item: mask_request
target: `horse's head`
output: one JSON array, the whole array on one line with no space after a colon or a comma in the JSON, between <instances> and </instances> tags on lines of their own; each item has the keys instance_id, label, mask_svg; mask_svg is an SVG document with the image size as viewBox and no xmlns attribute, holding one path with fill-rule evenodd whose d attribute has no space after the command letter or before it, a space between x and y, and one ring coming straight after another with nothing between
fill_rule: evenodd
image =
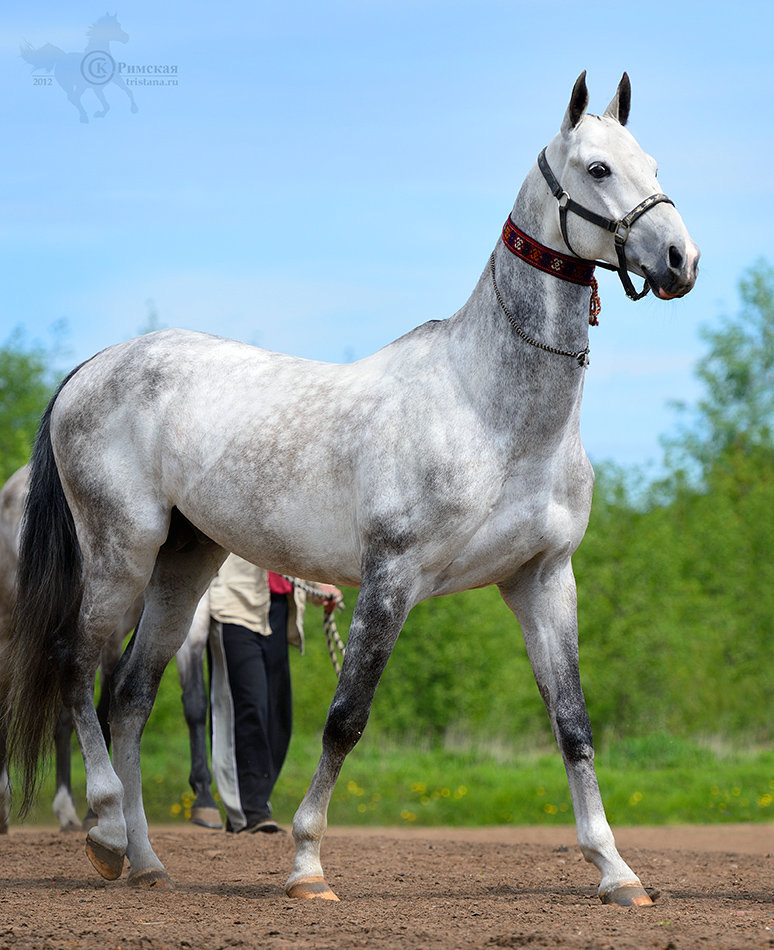
<instances>
[{"instance_id":1,"label":"horse's head","mask_svg":"<svg viewBox=\"0 0 774 950\"><path fill-rule=\"evenodd\" d=\"M630 108L630 82L625 72L609 106L603 116L587 115L588 95L584 72L576 81L560 131L541 156L540 169L553 194L551 204L559 206L559 214L551 207L557 225L552 240L564 242L572 253L589 260L597 260L619 270L628 294L632 296L633 287L623 272L627 270L644 277L656 295L664 299L682 296L691 290L697 278L699 251L671 201L659 192L656 161L645 153L625 127Z\"/></svg>"},{"instance_id":2,"label":"horse's head","mask_svg":"<svg viewBox=\"0 0 774 950\"><path fill-rule=\"evenodd\" d=\"M112 15L106 12L106 14L96 21L87 31L87 35L93 40L99 40L105 43L115 41L123 43L127 43L129 39L129 35L123 30L117 18L117 14Z\"/></svg>"}]
</instances>

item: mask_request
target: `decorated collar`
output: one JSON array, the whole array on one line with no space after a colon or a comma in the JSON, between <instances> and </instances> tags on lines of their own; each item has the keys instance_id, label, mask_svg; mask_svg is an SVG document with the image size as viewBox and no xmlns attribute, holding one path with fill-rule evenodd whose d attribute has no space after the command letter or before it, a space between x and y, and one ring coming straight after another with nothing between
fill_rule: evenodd
<instances>
[{"instance_id":1,"label":"decorated collar","mask_svg":"<svg viewBox=\"0 0 774 950\"><path fill-rule=\"evenodd\" d=\"M581 285L592 286L595 267L594 263L560 253L541 244L521 231L513 222L509 215L504 225L502 235L504 244L516 256L538 269L561 279Z\"/></svg>"},{"instance_id":2,"label":"decorated collar","mask_svg":"<svg viewBox=\"0 0 774 950\"><path fill-rule=\"evenodd\" d=\"M598 325L601 306L596 278L594 277L595 263L578 258L565 255L541 244L521 231L513 222L510 214L503 227L502 236L504 245L516 256L537 269L563 280L592 288L589 309L589 323L593 326Z\"/></svg>"}]
</instances>

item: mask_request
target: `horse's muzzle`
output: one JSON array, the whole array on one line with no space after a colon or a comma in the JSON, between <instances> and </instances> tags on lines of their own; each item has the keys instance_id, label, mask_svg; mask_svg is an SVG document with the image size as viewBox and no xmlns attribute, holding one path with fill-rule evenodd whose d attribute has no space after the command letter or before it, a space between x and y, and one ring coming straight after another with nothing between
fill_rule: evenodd
<instances>
[{"instance_id":1,"label":"horse's muzzle","mask_svg":"<svg viewBox=\"0 0 774 950\"><path fill-rule=\"evenodd\" d=\"M691 241L682 249L675 245L670 246L667 253L667 258L662 267L643 269L645 276L655 295L664 300L674 299L684 296L694 287L698 274L698 265L700 254L698 247Z\"/></svg>"}]
</instances>

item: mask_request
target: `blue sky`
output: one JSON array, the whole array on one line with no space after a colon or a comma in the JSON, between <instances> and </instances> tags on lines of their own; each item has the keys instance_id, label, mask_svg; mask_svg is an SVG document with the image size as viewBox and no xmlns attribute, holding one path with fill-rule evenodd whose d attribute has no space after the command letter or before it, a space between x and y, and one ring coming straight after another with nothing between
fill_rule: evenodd
<instances>
[{"instance_id":1,"label":"blue sky","mask_svg":"<svg viewBox=\"0 0 774 950\"><path fill-rule=\"evenodd\" d=\"M363 357L426 319L449 316L464 303L483 269L525 173L560 124L574 79L587 68L592 112L604 111L625 68L634 87L629 129L659 162L661 186L674 200L702 251L701 275L694 291L682 301L627 301L614 274L600 273L601 326L593 331L582 422L584 440L593 461L611 459L625 465L660 460L659 436L675 426L670 400L697 398L693 368L706 350L696 330L738 310L737 283L743 271L770 250L774 200L771 172L774 7L770 4L551 2L308 2L211 4L130 2L112 9L130 39L108 49L116 63L177 67L177 86L134 87L138 111L132 115L124 92L106 84L109 115L83 123L59 86L39 85L18 51L22 43L83 53L87 28L106 12L92 2L26 2L5 10L0 27L0 80L3 127L0 232L0 340L22 325L29 341L51 342L51 325L66 320L64 368L146 328L154 313L159 324L204 330L306 357L342 362ZM90 116L99 105L88 90L82 100Z\"/></svg>"}]
</instances>

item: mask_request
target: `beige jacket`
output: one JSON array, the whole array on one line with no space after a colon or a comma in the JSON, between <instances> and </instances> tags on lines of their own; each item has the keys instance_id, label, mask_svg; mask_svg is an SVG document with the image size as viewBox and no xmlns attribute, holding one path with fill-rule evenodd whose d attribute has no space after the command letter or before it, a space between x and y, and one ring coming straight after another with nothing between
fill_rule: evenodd
<instances>
[{"instance_id":1,"label":"beige jacket","mask_svg":"<svg viewBox=\"0 0 774 950\"><path fill-rule=\"evenodd\" d=\"M238 624L263 635L271 633L269 623L270 594L267 571L231 553L210 585L209 592L211 617L218 622ZM304 635L303 624L306 602L306 593L294 586L293 596L289 598L289 608L287 632L287 641L304 653Z\"/></svg>"}]
</instances>

